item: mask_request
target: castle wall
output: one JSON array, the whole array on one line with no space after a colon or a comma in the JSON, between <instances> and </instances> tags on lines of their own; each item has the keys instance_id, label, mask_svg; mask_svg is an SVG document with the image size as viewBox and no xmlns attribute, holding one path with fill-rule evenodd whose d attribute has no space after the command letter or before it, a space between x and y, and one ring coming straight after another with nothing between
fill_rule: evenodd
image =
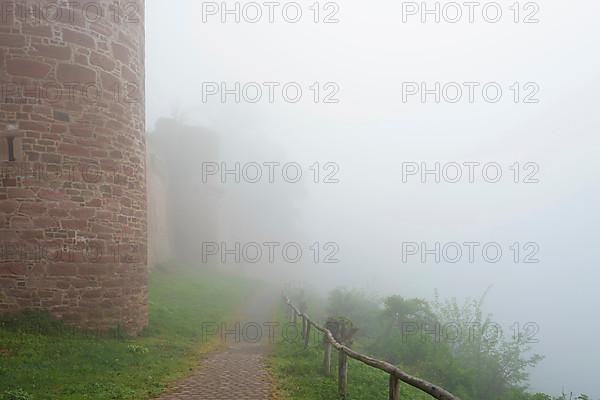
<instances>
[{"instance_id":1,"label":"castle wall","mask_svg":"<svg viewBox=\"0 0 600 400\"><path fill-rule=\"evenodd\" d=\"M45 309L54 316L83 327L112 328L118 324L136 333L147 324L147 237L144 90L144 0L128 0L117 4L112 0L80 0L71 4L59 1L0 0L0 234L0 313L12 313L27 309Z\"/></svg>"},{"instance_id":2,"label":"castle wall","mask_svg":"<svg viewBox=\"0 0 600 400\"><path fill-rule=\"evenodd\" d=\"M174 261L174 255L170 235L170 226L171 220L168 214L168 201L169 197L168 182L164 165L159 154L156 154L153 148L152 141L148 139L147 146L148 155L147 160L147 180L148 202L148 266L150 271L158 265L165 264Z\"/></svg>"}]
</instances>

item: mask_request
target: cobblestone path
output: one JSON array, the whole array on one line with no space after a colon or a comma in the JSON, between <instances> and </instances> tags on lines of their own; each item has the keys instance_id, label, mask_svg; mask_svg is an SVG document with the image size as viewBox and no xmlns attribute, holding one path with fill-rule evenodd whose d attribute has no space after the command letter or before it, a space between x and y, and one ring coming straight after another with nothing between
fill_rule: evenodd
<instances>
[{"instance_id":1,"label":"cobblestone path","mask_svg":"<svg viewBox=\"0 0 600 400\"><path fill-rule=\"evenodd\" d=\"M208 355L205 359L201 360L199 367L191 376L180 382L160 398L161 400L270 400L274 398L271 379L265 365L265 358L268 351L268 343L264 341L260 343L245 342L242 336L238 344L233 334L227 337L226 348L220 351ZM260 325L270 319L273 302L277 299L271 294L262 294L252 301L244 314L244 321L240 322L242 327L247 322L255 322ZM233 323L228 325L229 329L233 328ZM257 330L253 330L252 336Z\"/></svg>"}]
</instances>

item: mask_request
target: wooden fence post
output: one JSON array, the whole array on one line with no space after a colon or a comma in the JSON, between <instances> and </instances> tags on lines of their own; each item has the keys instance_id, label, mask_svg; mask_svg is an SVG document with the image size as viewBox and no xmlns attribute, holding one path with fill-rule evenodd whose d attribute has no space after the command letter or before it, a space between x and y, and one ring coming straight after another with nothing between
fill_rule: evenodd
<instances>
[{"instance_id":1,"label":"wooden fence post","mask_svg":"<svg viewBox=\"0 0 600 400\"><path fill-rule=\"evenodd\" d=\"M295 317L295 311L292 305L293 304L289 304L290 321L293 321Z\"/></svg>"},{"instance_id":2,"label":"wooden fence post","mask_svg":"<svg viewBox=\"0 0 600 400\"><path fill-rule=\"evenodd\" d=\"M331 374L331 364L332 344L326 339L325 338L326 341L324 345L325 346L323 363L324 371L324 372L326 376L330 376Z\"/></svg>"},{"instance_id":3,"label":"wooden fence post","mask_svg":"<svg viewBox=\"0 0 600 400\"><path fill-rule=\"evenodd\" d=\"M347 355L343 350L339 350L339 355L338 359L339 363L338 386L340 397L345 400L347 393L347 382L348 362Z\"/></svg>"},{"instance_id":4,"label":"wooden fence post","mask_svg":"<svg viewBox=\"0 0 600 400\"><path fill-rule=\"evenodd\" d=\"M304 344L305 349L307 349L309 345L310 337L311 324L310 320L307 320L306 327L305 341Z\"/></svg>"},{"instance_id":5,"label":"wooden fence post","mask_svg":"<svg viewBox=\"0 0 600 400\"><path fill-rule=\"evenodd\" d=\"M301 333L303 338L305 337L306 329L306 322L307 324L306 318L304 314L302 314L302 328Z\"/></svg>"},{"instance_id":6,"label":"wooden fence post","mask_svg":"<svg viewBox=\"0 0 600 400\"><path fill-rule=\"evenodd\" d=\"M389 383L389 400L399 400L400 398L400 381L397 377L392 374L390 374Z\"/></svg>"}]
</instances>

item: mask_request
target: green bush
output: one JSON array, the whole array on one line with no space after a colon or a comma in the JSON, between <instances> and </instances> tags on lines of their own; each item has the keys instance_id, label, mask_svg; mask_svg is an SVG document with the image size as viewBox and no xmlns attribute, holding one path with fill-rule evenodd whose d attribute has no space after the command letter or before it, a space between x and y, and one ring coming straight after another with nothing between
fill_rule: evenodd
<instances>
[{"instance_id":1,"label":"green bush","mask_svg":"<svg viewBox=\"0 0 600 400\"><path fill-rule=\"evenodd\" d=\"M17 389L13 390L6 390L3 396L3 400L33 400L34 398L32 395L21 389Z\"/></svg>"}]
</instances>

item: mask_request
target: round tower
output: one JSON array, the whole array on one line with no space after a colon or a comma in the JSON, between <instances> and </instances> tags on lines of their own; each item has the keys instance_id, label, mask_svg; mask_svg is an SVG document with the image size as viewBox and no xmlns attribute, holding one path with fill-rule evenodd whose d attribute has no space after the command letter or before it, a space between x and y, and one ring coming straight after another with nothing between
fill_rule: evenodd
<instances>
[{"instance_id":1,"label":"round tower","mask_svg":"<svg viewBox=\"0 0 600 400\"><path fill-rule=\"evenodd\" d=\"M0 314L12 313L32 309L46 310L56 317L83 328L108 329L119 327L135 334L147 324L147 233L146 210L144 77L144 0L82 0L75 2L40 0L0 0L0 226Z\"/></svg>"}]
</instances>

